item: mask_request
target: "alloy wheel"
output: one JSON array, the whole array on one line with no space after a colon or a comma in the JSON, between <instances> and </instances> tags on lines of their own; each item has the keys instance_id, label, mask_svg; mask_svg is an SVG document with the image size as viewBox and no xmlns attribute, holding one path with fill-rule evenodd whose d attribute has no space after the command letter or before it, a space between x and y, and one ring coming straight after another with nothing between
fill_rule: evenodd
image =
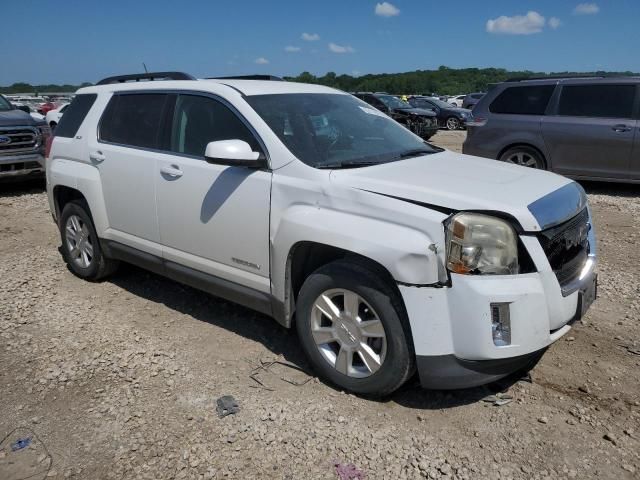
<instances>
[{"instance_id":1,"label":"alloy wheel","mask_svg":"<svg viewBox=\"0 0 640 480\"><path fill-rule=\"evenodd\" d=\"M531 168L539 168L538 162L536 158L529 154L520 150L519 152L514 152L513 154L506 158L506 162L514 164Z\"/></svg>"},{"instance_id":2,"label":"alloy wheel","mask_svg":"<svg viewBox=\"0 0 640 480\"><path fill-rule=\"evenodd\" d=\"M82 268L89 268L94 257L94 251L90 235L90 231L87 224L77 215L71 215L67 220L65 227L65 237L69 254L72 261Z\"/></svg>"},{"instance_id":3,"label":"alloy wheel","mask_svg":"<svg viewBox=\"0 0 640 480\"><path fill-rule=\"evenodd\" d=\"M446 125L448 130L456 130L460 127L460 122L455 118L451 117L446 120Z\"/></svg>"},{"instance_id":4,"label":"alloy wheel","mask_svg":"<svg viewBox=\"0 0 640 480\"><path fill-rule=\"evenodd\" d=\"M358 378L365 378L377 372L381 367L385 359L387 348L387 340L383 324L375 310L360 296L352 291L344 289L332 289L324 292L316 299L313 305L311 315L311 332L316 345L322 357L339 372L349 377Z\"/></svg>"}]
</instances>

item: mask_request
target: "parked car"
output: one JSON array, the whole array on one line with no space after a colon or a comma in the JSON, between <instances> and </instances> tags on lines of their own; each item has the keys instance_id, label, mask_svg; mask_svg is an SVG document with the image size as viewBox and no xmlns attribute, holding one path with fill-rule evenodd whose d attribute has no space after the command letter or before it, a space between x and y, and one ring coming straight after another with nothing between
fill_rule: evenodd
<instances>
[{"instance_id":1,"label":"parked car","mask_svg":"<svg viewBox=\"0 0 640 480\"><path fill-rule=\"evenodd\" d=\"M449 130L457 130L465 127L467 121L471 116L471 110L454 107L443 101L435 98L417 96L409 98L408 102L415 108L429 109L435 112L438 122L439 127L445 128Z\"/></svg>"},{"instance_id":2,"label":"parked car","mask_svg":"<svg viewBox=\"0 0 640 480\"><path fill-rule=\"evenodd\" d=\"M31 114L21 109L17 108L3 96L0 94L0 181L7 180L18 180L40 176L44 175L44 145L51 131L44 121L33 118Z\"/></svg>"},{"instance_id":3,"label":"parked car","mask_svg":"<svg viewBox=\"0 0 640 480\"><path fill-rule=\"evenodd\" d=\"M485 94L483 93L472 93L465 96L462 103L462 108L472 110L474 107Z\"/></svg>"},{"instance_id":4,"label":"parked car","mask_svg":"<svg viewBox=\"0 0 640 480\"><path fill-rule=\"evenodd\" d=\"M498 84L474 109L474 119L463 147L465 153L495 159L539 169L550 170L574 178L626 182L640 182L640 137L636 132L639 126L637 105L639 101L640 79L636 78L562 78L519 80Z\"/></svg>"},{"instance_id":5,"label":"parked car","mask_svg":"<svg viewBox=\"0 0 640 480\"><path fill-rule=\"evenodd\" d=\"M49 111L46 115L46 123L53 129L56 127L69 104L64 104L58 108Z\"/></svg>"},{"instance_id":6,"label":"parked car","mask_svg":"<svg viewBox=\"0 0 640 480\"><path fill-rule=\"evenodd\" d=\"M351 95L324 86L285 82L230 79L197 80L185 73L161 73L111 77L80 90L61 120L47 156L47 195L62 240L61 251L72 273L93 282L114 273L119 261L126 261L270 315L286 327L295 327L302 347L318 375L343 389L360 394L385 395L397 389L417 370L423 387L456 388L485 384L534 364L549 346L571 330L571 323L583 315L595 297L596 245L586 194L577 183L555 174L457 154L429 145L381 112Z\"/></svg>"},{"instance_id":7,"label":"parked car","mask_svg":"<svg viewBox=\"0 0 640 480\"><path fill-rule=\"evenodd\" d=\"M354 95L392 118L402 124L422 138L428 141L438 130L438 124L435 112L416 108L404 101L392 95L379 93L366 93L356 92Z\"/></svg>"},{"instance_id":8,"label":"parked car","mask_svg":"<svg viewBox=\"0 0 640 480\"><path fill-rule=\"evenodd\" d=\"M58 104L54 102L50 101L46 101L38 106L37 111L39 113L46 116L46 114L50 111L55 109L58 108Z\"/></svg>"},{"instance_id":9,"label":"parked car","mask_svg":"<svg viewBox=\"0 0 640 480\"><path fill-rule=\"evenodd\" d=\"M467 95L459 95L455 96L452 96L447 99L448 103L452 106L457 107L462 107L463 101L466 96Z\"/></svg>"}]
</instances>

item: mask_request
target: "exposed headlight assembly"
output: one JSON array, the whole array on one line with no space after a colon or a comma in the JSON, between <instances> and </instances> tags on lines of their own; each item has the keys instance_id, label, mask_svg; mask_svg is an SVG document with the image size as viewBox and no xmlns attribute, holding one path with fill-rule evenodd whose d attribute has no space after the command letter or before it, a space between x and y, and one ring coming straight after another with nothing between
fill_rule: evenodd
<instances>
[{"instance_id":1,"label":"exposed headlight assembly","mask_svg":"<svg viewBox=\"0 0 640 480\"><path fill-rule=\"evenodd\" d=\"M487 274L500 275L515 274L519 273L517 236L512 226L507 222L498 218L482 214L461 212L451 217L446 224L447 256L447 268L452 272L460 274Z\"/></svg>"}]
</instances>

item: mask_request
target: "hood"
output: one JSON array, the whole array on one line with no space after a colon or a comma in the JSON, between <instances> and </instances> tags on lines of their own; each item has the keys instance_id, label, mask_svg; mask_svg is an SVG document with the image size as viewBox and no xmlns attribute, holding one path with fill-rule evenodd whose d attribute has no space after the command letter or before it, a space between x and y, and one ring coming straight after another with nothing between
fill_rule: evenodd
<instances>
[{"instance_id":1,"label":"hood","mask_svg":"<svg viewBox=\"0 0 640 480\"><path fill-rule=\"evenodd\" d=\"M431 110L430 110L419 108L405 108L401 109L394 109L395 112L402 113L410 115L426 116L430 117L434 117L437 115Z\"/></svg>"},{"instance_id":2,"label":"hood","mask_svg":"<svg viewBox=\"0 0 640 480\"><path fill-rule=\"evenodd\" d=\"M34 119L30 114L18 109L7 111L0 111L0 127L27 126L35 126L39 125L43 123L42 121L39 122Z\"/></svg>"},{"instance_id":3,"label":"hood","mask_svg":"<svg viewBox=\"0 0 640 480\"><path fill-rule=\"evenodd\" d=\"M345 170L335 170L331 172L331 181L346 187L454 211L468 210L505 213L515 218L525 231L535 232L548 225L550 212L543 223L532 204L540 205L539 200L569 184L576 185L575 196L580 196L581 189L571 180L549 172L508 164L493 160L444 151L443 152L375 166ZM574 214L575 205L557 205L556 223Z\"/></svg>"}]
</instances>

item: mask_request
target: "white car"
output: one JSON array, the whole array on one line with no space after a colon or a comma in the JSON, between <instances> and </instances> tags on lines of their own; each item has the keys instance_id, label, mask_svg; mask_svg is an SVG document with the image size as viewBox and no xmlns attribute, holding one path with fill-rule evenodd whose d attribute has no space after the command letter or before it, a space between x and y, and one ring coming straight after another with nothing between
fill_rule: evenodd
<instances>
[{"instance_id":1,"label":"white car","mask_svg":"<svg viewBox=\"0 0 640 480\"><path fill-rule=\"evenodd\" d=\"M535 364L549 346L570 331L572 322L584 315L596 295L596 244L585 192L577 183L556 174L459 154L433 147L376 109L346 93L322 86L271 80L221 79L197 80L181 72L112 77L80 90L58 126L46 163L48 199L61 235L62 253L73 274L94 281L113 273L120 261L129 262L272 316L284 326L296 328L300 343L318 374L342 389L366 395L386 395L398 388L417 370L424 388L458 388L484 384Z\"/></svg>"},{"instance_id":2,"label":"white car","mask_svg":"<svg viewBox=\"0 0 640 480\"><path fill-rule=\"evenodd\" d=\"M56 127L63 115L69 104L64 104L55 109L50 111L46 113L46 123L53 129Z\"/></svg>"},{"instance_id":3,"label":"white car","mask_svg":"<svg viewBox=\"0 0 640 480\"><path fill-rule=\"evenodd\" d=\"M458 95L456 96L452 96L447 99L448 103L453 106L461 108L462 106L463 101L466 95Z\"/></svg>"}]
</instances>

